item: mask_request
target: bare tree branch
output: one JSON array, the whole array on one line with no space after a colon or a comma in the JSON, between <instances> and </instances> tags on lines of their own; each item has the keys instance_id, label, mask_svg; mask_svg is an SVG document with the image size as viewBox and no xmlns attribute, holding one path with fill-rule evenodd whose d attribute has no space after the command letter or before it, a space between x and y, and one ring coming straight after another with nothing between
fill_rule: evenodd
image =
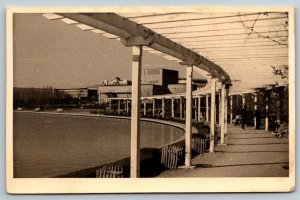
<instances>
[{"instance_id":1,"label":"bare tree branch","mask_svg":"<svg viewBox=\"0 0 300 200\"><path fill-rule=\"evenodd\" d=\"M257 36L259 37L268 39L280 45L282 45L288 47L288 44L286 44L277 40L276 40L272 38L267 35L268 36L263 35L260 33L254 30L255 25L259 17L262 13L258 13L258 14L252 26L251 27L246 25L243 21L241 17L240 12L239 15L240 21L243 26L245 29L246 30L250 31L246 37L246 39L250 38L252 33L259 35ZM288 23L286 22L285 28L286 28ZM267 15L267 13L264 13L262 14Z\"/></svg>"}]
</instances>

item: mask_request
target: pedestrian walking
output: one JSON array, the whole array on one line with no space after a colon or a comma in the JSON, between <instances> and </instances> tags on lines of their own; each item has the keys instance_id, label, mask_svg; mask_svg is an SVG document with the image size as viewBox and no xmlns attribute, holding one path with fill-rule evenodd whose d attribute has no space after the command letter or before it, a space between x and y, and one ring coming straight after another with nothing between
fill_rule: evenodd
<instances>
[{"instance_id":1,"label":"pedestrian walking","mask_svg":"<svg viewBox=\"0 0 300 200\"><path fill-rule=\"evenodd\" d=\"M255 114L256 125L256 129L260 129L261 125L261 113L259 105L255 111L255 112L254 116Z\"/></svg>"},{"instance_id":2,"label":"pedestrian walking","mask_svg":"<svg viewBox=\"0 0 300 200\"><path fill-rule=\"evenodd\" d=\"M245 105L241 112L241 119L242 117L241 121L242 125L242 129L246 129L245 128L244 126L247 121L247 114L248 116L247 110L247 106Z\"/></svg>"}]
</instances>

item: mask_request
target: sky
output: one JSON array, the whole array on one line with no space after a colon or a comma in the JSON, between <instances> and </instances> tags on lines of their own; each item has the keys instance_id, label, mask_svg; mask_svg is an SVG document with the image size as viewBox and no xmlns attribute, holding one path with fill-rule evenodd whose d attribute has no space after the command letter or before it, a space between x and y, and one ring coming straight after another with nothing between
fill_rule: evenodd
<instances>
[{"instance_id":1,"label":"sky","mask_svg":"<svg viewBox=\"0 0 300 200\"><path fill-rule=\"evenodd\" d=\"M40 14L14 14L13 28L14 66L14 87L50 87L61 88L84 87L100 84L104 80L110 80L117 76L123 79L127 79L131 80L131 61L132 57L131 52L132 48L123 46L119 41L110 39L90 31L83 31L74 25L68 25L60 20L48 20ZM154 55L144 51L143 54L142 68L155 68L157 67L178 70L181 78L185 78L185 68L176 62L167 60L160 56Z\"/></svg>"}]
</instances>

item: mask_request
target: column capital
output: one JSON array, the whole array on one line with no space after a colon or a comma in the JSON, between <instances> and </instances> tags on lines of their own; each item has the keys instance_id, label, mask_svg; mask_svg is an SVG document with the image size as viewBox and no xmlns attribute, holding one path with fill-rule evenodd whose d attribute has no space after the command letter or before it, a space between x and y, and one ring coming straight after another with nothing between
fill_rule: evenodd
<instances>
[{"instance_id":1,"label":"column capital","mask_svg":"<svg viewBox=\"0 0 300 200\"><path fill-rule=\"evenodd\" d=\"M188 58L179 63L182 65L185 65L189 67L196 66L202 63L200 62L202 61L196 61L193 59Z\"/></svg>"},{"instance_id":2,"label":"column capital","mask_svg":"<svg viewBox=\"0 0 300 200\"><path fill-rule=\"evenodd\" d=\"M133 36L131 37L126 39L122 38L121 39L121 43L125 46L129 47L136 46L148 46L152 44L154 38L150 36L151 37L145 38L138 36Z\"/></svg>"}]
</instances>

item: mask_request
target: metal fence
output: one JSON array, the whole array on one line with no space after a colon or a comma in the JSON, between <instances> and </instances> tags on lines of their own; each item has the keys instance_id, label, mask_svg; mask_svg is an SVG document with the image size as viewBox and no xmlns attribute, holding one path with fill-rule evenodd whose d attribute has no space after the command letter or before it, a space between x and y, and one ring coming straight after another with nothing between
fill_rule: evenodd
<instances>
[{"instance_id":1,"label":"metal fence","mask_svg":"<svg viewBox=\"0 0 300 200\"><path fill-rule=\"evenodd\" d=\"M184 147L180 146L172 145L167 145L162 148L161 159L161 164L165 167L170 169L172 168L176 168L182 164L183 164L184 158ZM204 154L206 150L206 139L201 139L203 138L195 137L197 138L192 138L192 142L191 146L192 150L193 151L199 154Z\"/></svg>"},{"instance_id":2,"label":"metal fence","mask_svg":"<svg viewBox=\"0 0 300 200\"><path fill-rule=\"evenodd\" d=\"M191 147L193 151L194 151L200 154L204 154L206 149L206 139L197 138L193 138L192 141Z\"/></svg>"},{"instance_id":3,"label":"metal fence","mask_svg":"<svg viewBox=\"0 0 300 200\"><path fill-rule=\"evenodd\" d=\"M123 178L123 166L105 166L100 169L96 170L96 178Z\"/></svg>"},{"instance_id":4,"label":"metal fence","mask_svg":"<svg viewBox=\"0 0 300 200\"><path fill-rule=\"evenodd\" d=\"M171 145L167 145L162 148L161 161L161 163L164 167L169 168L176 168L182 163L184 156L184 154L183 147Z\"/></svg>"}]
</instances>

